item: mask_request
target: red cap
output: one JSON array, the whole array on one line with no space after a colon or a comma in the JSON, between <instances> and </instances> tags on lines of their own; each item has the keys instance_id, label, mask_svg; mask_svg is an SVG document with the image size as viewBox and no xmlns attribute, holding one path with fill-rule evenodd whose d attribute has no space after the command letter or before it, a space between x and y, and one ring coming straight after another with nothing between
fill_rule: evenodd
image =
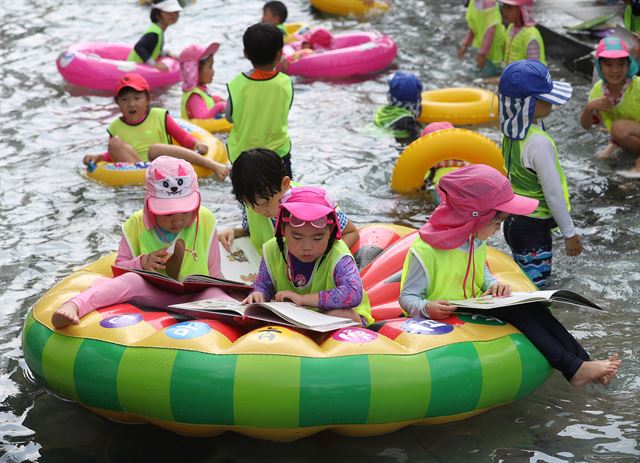
<instances>
[{"instance_id":1,"label":"red cap","mask_svg":"<svg viewBox=\"0 0 640 463\"><path fill-rule=\"evenodd\" d=\"M118 95L123 88L128 87L132 88L138 91L150 91L150 87L148 83L144 77L139 74L135 73L125 73L118 83L115 90L115 94Z\"/></svg>"}]
</instances>

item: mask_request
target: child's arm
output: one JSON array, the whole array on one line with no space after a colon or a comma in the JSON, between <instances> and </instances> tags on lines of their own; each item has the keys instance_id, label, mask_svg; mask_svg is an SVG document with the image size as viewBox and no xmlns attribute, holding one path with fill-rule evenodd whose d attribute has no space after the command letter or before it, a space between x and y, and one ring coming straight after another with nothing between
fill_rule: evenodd
<instances>
[{"instance_id":1,"label":"child's arm","mask_svg":"<svg viewBox=\"0 0 640 463\"><path fill-rule=\"evenodd\" d=\"M259 293L263 297L263 301L268 301L272 300L275 294L275 289L267 268L266 263L263 256L260 264L258 274L256 279L253 284L253 293L251 293L249 297L255 293Z\"/></svg>"},{"instance_id":2,"label":"child's arm","mask_svg":"<svg viewBox=\"0 0 640 463\"><path fill-rule=\"evenodd\" d=\"M612 106L611 101L607 98L605 96L589 100L585 106L580 116L580 123L583 128L587 130L600 121L597 115L597 111L607 111L611 110Z\"/></svg>"},{"instance_id":3,"label":"child's arm","mask_svg":"<svg viewBox=\"0 0 640 463\"><path fill-rule=\"evenodd\" d=\"M189 149L195 150L200 144L195 138L186 131L180 127L174 119L167 113L166 116L166 123L167 133L174 139L182 146ZM200 154L206 154L206 150L204 153L201 152Z\"/></svg>"},{"instance_id":4,"label":"child's arm","mask_svg":"<svg viewBox=\"0 0 640 463\"><path fill-rule=\"evenodd\" d=\"M141 37L135 45L134 48L135 51L145 64L156 67L156 68L164 71L168 70L167 66L161 62L157 62L151 58L152 53L156 46L158 39L157 34L147 33Z\"/></svg>"},{"instance_id":5,"label":"child's arm","mask_svg":"<svg viewBox=\"0 0 640 463\"><path fill-rule=\"evenodd\" d=\"M220 107L216 104L209 109L204 101L200 95L193 93L189 98L186 106L188 117L191 119L208 119L215 118L220 111Z\"/></svg>"},{"instance_id":6,"label":"child's arm","mask_svg":"<svg viewBox=\"0 0 640 463\"><path fill-rule=\"evenodd\" d=\"M466 51L473 41L474 35L473 30L469 29L458 50L458 58L461 59L463 58L466 52Z\"/></svg>"},{"instance_id":7,"label":"child's arm","mask_svg":"<svg viewBox=\"0 0 640 463\"><path fill-rule=\"evenodd\" d=\"M479 68L481 68L485 66L487 60L487 56L493 43L494 38L496 29L496 24L488 28L485 32L480 50L476 58L476 63Z\"/></svg>"},{"instance_id":8,"label":"child's arm","mask_svg":"<svg viewBox=\"0 0 640 463\"><path fill-rule=\"evenodd\" d=\"M341 238L346 245L350 248L359 240L359 232L357 227L348 219L346 225L341 230L341 234L342 234Z\"/></svg>"},{"instance_id":9,"label":"child's arm","mask_svg":"<svg viewBox=\"0 0 640 463\"><path fill-rule=\"evenodd\" d=\"M218 237L219 241L223 246L227 252L231 252L231 247L235 238L237 238L250 235L243 228L235 227L237 228L225 227L221 227L218 232Z\"/></svg>"},{"instance_id":10,"label":"child's arm","mask_svg":"<svg viewBox=\"0 0 640 463\"><path fill-rule=\"evenodd\" d=\"M221 259L219 245L219 239L218 234L216 229L213 235L209 249L208 263L208 267L209 275L218 278L224 278L221 269Z\"/></svg>"},{"instance_id":11,"label":"child's arm","mask_svg":"<svg viewBox=\"0 0 640 463\"><path fill-rule=\"evenodd\" d=\"M118 252L115 261L115 265L126 268L154 271L165 270L167 261L171 256L166 253L166 247L150 253L137 256L133 256L130 248L126 240L123 235L120 242Z\"/></svg>"},{"instance_id":12,"label":"child's arm","mask_svg":"<svg viewBox=\"0 0 640 463\"><path fill-rule=\"evenodd\" d=\"M496 278L490 271L486 263L485 262L484 271L484 283L482 288L484 292L484 296L490 294L494 296L506 296L510 295L511 291L509 284L500 283Z\"/></svg>"}]
</instances>

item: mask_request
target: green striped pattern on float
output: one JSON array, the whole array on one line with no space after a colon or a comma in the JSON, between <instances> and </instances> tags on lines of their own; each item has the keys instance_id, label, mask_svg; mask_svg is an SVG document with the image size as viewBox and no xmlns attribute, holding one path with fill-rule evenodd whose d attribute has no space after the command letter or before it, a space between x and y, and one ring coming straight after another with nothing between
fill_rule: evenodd
<instances>
[{"instance_id":1,"label":"green striped pattern on float","mask_svg":"<svg viewBox=\"0 0 640 463\"><path fill-rule=\"evenodd\" d=\"M34 320L30 311L23 334L23 349L26 362L36 377L46 383L51 390L90 407L194 425L248 426L262 428L286 428L346 424L381 424L460 414L517 400L540 386L550 375L549 364L522 334L513 334L489 341L456 343L419 353L406 355L376 354L317 358L267 354L213 354L186 350L146 347L126 347L103 341L64 336L56 333Z\"/></svg>"}]
</instances>

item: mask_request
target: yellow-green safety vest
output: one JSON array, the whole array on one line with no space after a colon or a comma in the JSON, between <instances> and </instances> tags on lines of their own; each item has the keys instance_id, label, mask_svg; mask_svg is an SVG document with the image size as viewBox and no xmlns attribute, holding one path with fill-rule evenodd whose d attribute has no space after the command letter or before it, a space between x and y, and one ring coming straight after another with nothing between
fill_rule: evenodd
<instances>
[{"instance_id":1,"label":"yellow-green safety vest","mask_svg":"<svg viewBox=\"0 0 640 463\"><path fill-rule=\"evenodd\" d=\"M613 106L611 110L607 111L598 111L603 125L609 132L613 123L618 120L630 120L640 123L640 78L633 76L630 84L624 92L620 101L617 105ZM589 97L589 101L603 96L603 81L599 80L590 91Z\"/></svg>"},{"instance_id":2,"label":"yellow-green safety vest","mask_svg":"<svg viewBox=\"0 0 640 463\"><path fill-rule=\"evenodd\" d=\"M204 101L207 107L207 109L211 109L216 104L212 97L200 88L197 86L187 92L184 92L182 96L181 109L181 118L186 119L190 119L188 115L187 108L187 103L192 94L196 94L200 96Z\"/></svg>"},{"instance_id":3,"label":"yellow-green safety vest","mask_svg":"<svg viewBox=\"0 0 640 463\"><path fill-rule=\"evenodd\" d=\"M470 0L466 12L466 19L469 26L474 35L472 46L477 49L481 48L484 36L487 30L492 26L496 26L492 44L487 55L488 60L498 66L501 64L503 58L505 34L505 30L498 5L494 7L483 10L478 10L475 6L475 0Z\"/></svg>"},{"instance_id":4,"label":"yellow-green safety vest","mask_svg":"<svg viewBox=\"0 0 640 463\"><path fill-rule=\"evenodd\" d=\"M539 31L535 26L525 26L511 39L511 35L514 25L510 24L507 29L505 35L505 45L504 60L506 65L519 60L528 59L527 52L527 46L533 39L539 44L539 61L546 65L545 52L544 43Z\"/></svg>"},{"instance_id":5,"label":"yellow-green safety vest","mask_svg":"<svg viewBox=\"0 0 640 463\"><path fill-rule=\"evenodd\" d=\"M287 156L291 149L291 142L288 133L288 115L293 99L293 85L290 77L282 73L277 73L274 77L264 80L255 80L241 73L228 84L229 103L231 108L231 115L234 125L230 132L227 143L229 158L233 164L242 151L254 148L267 148L273 150L281 157Z\"/></svg>"},{"instance_id":6,"label":"yellow-green safety vest","mask_svg":"<svg viewBox=\"0 0 640 463\"><path fill-rule=\"evenodd\" d=\"M163 47L163 42L164 32L162 28L156 23L152 23L143 35L147 34L152 33L157 35L157 40L156 45L150 57L150 59L156 60L161 54ZM134 47L126 60L138 63L143 63L145 62L136 52Z\"/></svg>"},{"instance_id":7,"label":"yellow-green safety vest","mask_svg":"<svg viewBox=\"0 0 640 463\"><path fill-rule=\"evenodd\" d=\"M342 257L347 256L353 257L345 243L341 240L334 241L333 247L318 266L318 258L309 281L304 287L295 287L287 275L287 265L278 246L276 238L272 239L263 245L263 257L276 292L283 291L292 291L298 294L308 294L335 289L334 272L335 267ZM363 298L360 304L353 309L366 320L367 324L372 324L374 320L371 314L371 308L368 296L363 288L362 292ZM288 254L285 241L285 255Z\"/></svg>"},{"instance_id":8,"label":"yellow-green safety vest","mask_svg":"<svg viewBox=\"0 0 640 463\"><path fill-rule=\"evenodd\" d=\"M428 244L418 236L412 244L404 262L401 279L401 292L404 286L413 259L417 258L428 277L429 285L424 294L424 299L431 301L444 300L465 300L465 292L463 286L469 258L468 252L458 248L450 250L437 249ZM484 278L484 269L486 262L486 241L474 249L472 264L475 268L475 276L473 267L469 269L466 285L466 298L478 297L483 294Z\"/></svg>"},{"instance_id":9,"label":"yellow-green safety vest","mask_svg":"<svg viewBox=\"0 0 640 463\"><path fill-rule=\"evenodd\" d=\"M630 31L635 33L640 32L640 16L634 15L633 14L631 5L626 5L624 12L624 17L623 19L625 28Z\"/></svg>"},{"instance_id":10,"label":"yellow-green safety vest","mask_svg":"<svg viewBox=\"0 0 640 463\"><path fill-rule=\"evenodd\" d=\"M201 206L198 213L198 219L181 231L176 239L180 238L184 241L186 249L179 274L179 281L190 275L196 274L209 275L208 263L210 248L213 236L216 229L216 221L212 212ZM143 215L143 210L137 210L122 226L124 236L130 248L132 255L137 256L147 254L169 246L171 244L160 240L154 228L148 229L144 226ZM166 274L165 270L158 272ZM195 256L191 251L195 251Z\"/></svg>"},{"instance_id":11,"label":"yellow-green safety vest","mask_svg":"<svg viewBox=\"0 0 640 463\"><path fill-rule=\"evenodd\" d=\"M571 211L568 188L564 172L559 162L558 152L555 144L552 138L543 130L531 124L526 137L522 140L514 140L503 136L502 147L502 152L504 160L504 168L508 173L511 184L515 193L530 198L537 199L539 204L535 211L529 215L529 217L542 218L548 218L553 217L545 198L538 176L533 172L522 164L522 153L527 140L534 135L543 135L550 141L554 149L555 157L555 166L557 170L561 181L563 193L568 210Z\"/></svg>"},{"instance_id":12,"label":"yellow-green safety vest","mask_svg":"<svg viewBox=\"0 0 640 463\"><path fill-rule=\"evenodd\" d=\"M166 122L167 110L159 108L151 108L147 116L144 121L137 125L131 125L125 122L119 117L110 124L107 130L111 136L118 136L126 143L132 146L142 161L148 161L148 151L150 146L157 143L170 144L170 139L166 127Z\"/></svg>"}]
</instances>

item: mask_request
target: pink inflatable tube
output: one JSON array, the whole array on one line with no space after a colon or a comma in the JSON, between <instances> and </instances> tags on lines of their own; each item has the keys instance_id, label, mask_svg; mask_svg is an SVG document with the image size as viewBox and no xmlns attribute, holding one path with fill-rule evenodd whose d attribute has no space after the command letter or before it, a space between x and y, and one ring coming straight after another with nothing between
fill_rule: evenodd
<instances>
[{"instance_id":1,"label":"pink inflatable tube","mask_svg":"<svg viewBox=\"0 0 640 463\"><path fill-rule=\"evenodd\" d=\"M106 90L113 91L122 75L128 72L136 72L145 77L151 88L170 85L179 82L181 78L179 63L176 59L169 57L163 57L159 59L169 68L167 73L148 65L126 61L132 47L125 44L85 42L72 45L57 58L56 65L63 78L72 84L97 90Z\"/></svg>"},{"instance_id":2,"label":"pink inflatable tube","mask_svg":"<svg viewBox=\"0 0 640 463\"><path fill-rule=\"evenodd\" d=\"M388 67L393 61L397 54L397 47L395 43L390 37L371 32L358 32L346 34L335 35L331 49L317 51L290 62L286 70L287 74L308 77L344 77L381 71ZM300 42L285 46L283 53L285 58L289 57L300 48Z\"/></svg>"}]
</instances>

